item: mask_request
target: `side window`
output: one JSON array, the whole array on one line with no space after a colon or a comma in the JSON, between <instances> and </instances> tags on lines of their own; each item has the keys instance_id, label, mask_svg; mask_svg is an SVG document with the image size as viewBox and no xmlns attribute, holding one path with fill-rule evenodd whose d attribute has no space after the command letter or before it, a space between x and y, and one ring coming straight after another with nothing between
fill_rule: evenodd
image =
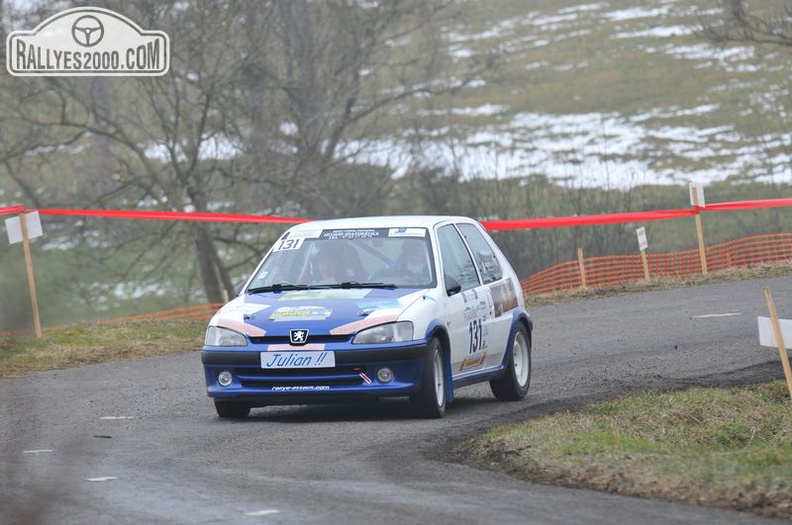
<instances>
[{"instance_id":1,"label":"side window","mask_svg":"<svg viewBox=\"0 0 792 525\"><path fill-rule=\"evenodd\" d=\"M455 228L451 225L441 227L438 231L438 239L441 259L444 273L449 275L458 281L464 291L476 287L479 283L475 268L463 240Z\"/></svg>"},{"instance_id":2,"label":"side window","mask_svg":"<svg viewBox=\"0 0 792 525\"><path fill-rule=\"evenodd\" d=\"M497 257L489 244L478 229L473 224L457 224L459 228L473 253L476 265L485 284L491 283L501 279L503 277L503 273Z\"/></svg>"}]
</instances>

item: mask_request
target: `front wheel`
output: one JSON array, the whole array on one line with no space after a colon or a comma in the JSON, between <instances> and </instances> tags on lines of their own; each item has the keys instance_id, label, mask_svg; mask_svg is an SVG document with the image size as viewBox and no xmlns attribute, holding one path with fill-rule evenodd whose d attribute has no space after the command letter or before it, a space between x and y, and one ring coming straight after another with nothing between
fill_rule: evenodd
<instances>
[{"instance_id":1,"label":"front wheel","mask_svg":"<svg viewBox=\"0 0 792 525\"><path fill-rule=\"evenodd\" d=\"M490 381L491 390L497 399L503 401L517 401L525 398L529 390L531 373L531 343L524 325L520 324L516 328L512 341L512 350L505 376L496 380Z\"/></svg>"},{"instance_id":2,"label":"front wheel","mask_svg":"<svg viewBox=\"0 0 792 525\"><path fill-rule=\"evenodd\" d=\"M447 404L445 378L445 361L443 357L442 345L439 339L433 337L428 344L428 353L421 393L411 397L411 401L417 412L423 417L439 419L445 416Z\"/></svg>"},{"instance_id":3,"label":"front wheel","mask_svg":"<svg viewBox=\"0 0 792 525\"><path fill-rule=\"evenodd\" d=\"M216 400L214 402L217 413L220 418L227 419L245 419L249 414L251 407L244 403L229 401Z\"/></svg>"}]
</instances>

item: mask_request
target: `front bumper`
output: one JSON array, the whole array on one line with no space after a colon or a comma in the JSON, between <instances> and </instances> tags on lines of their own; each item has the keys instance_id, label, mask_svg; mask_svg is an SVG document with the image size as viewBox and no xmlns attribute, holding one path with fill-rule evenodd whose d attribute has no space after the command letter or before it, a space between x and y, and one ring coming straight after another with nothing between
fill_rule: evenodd
<instances>
[{"instance_id":1,"label":"front bumper","mask_svg":"<svg viewBox=\"0 0 792 525\"><path fill-rule=\"evenodd\" d=\"M364 398L410 395L420 390L424 373L427 351L426 341L394 344L377 347L350 348L351 344L327 345L326 350L335 351L336 367L330 368L266 370L261 368L260 353L262 349L254 346L236 350L225 348L205 347L201 354L208 395L217 399L244 402L254 406L282 404L309 404L342 401L346 402ZM381 384L377 379L377 371L385 365L393 371L393 381ZM233 377L232 383L226 387L219 385L217 378L221 371L230 371Z\"/></svg>"}]
</instances>

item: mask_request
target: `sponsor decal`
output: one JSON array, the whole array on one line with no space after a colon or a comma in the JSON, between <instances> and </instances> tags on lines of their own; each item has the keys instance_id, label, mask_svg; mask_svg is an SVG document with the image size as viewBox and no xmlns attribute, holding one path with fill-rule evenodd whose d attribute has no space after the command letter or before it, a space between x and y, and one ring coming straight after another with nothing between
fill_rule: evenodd
<instances>
[{"instance_id":1,"label":"sponsor decal","mask_svg":"<svg viewBox=\"0 0 792 525\"><path fill-rule=\"evenodd\" d=\"M326 290L299 290L284 292L280 298L279 301L300 300L320 300L343 299L361 299L368 295L372 291L365 289L330 289Z\"/></svg>"},{"instance_id":2,"label":"sponsor decal","mask_svg":"<svg viewBox=\"0 0 792 525\"><path fill-rule=\"evenodd\" d=\"M324 351L276 352L261 352L261 369L292 369L315 368L331 368L335 366L335 357L333 352Z\"/></svg>"},{"instance_id":3,"label":"sponsor decal","mask_svg":"<svg viewBox=\"0 0 792 525\"><path fill-rule=\"evenodd\" d=\"M270 305L253 303L245 303L243 299L237 298L225 305L221 309L212 319L209 324L233 329L254 337L259 336L263 336L265 332L259 328L247 324L246 321L253 319L255 314L271 306Z\"/></svg>"},{"instance_id":4,"label":"sponsor decal","mask_svg":"<svg viewBox=\"0 0 792 525\"><path fill-rule=\"evenodd\" d=\"M463 312L465 322L469 322L475 319L492 317L490 314L490 307L487 301L482 299L475 304L471 303L467 304Z\"/></svg>"},{"instance_id":5,"label":"sponsor decal","mask_svg":"<svg viewBox=\"0 0 792 525\"><path fill-rule=\"evenodd\" d=\"M298 238L291 238L285 239L278 241L278 242L273 250L274 252L290 250L299 250L302 246L304 242L305 238L303 236Z\"/></svg>"},{"instance_id":6,"label":"sponsor decal","mask_svg":"<svg viewBox=\"0 0 792 525\"><path fill-rule=\"evenodd\" d=\"M388 237L388 229L382 228L364 228L362 229L345 229L323 230L321 234L321 239L331 240L344 239L358 239L365 238Z\"/></svg>"},{"instance_id":7,"label":"sponsor decal","mask_svg":"<svg viewBox=\"0 0 792 525\"><path fill-rule=\"evenodd\" d=\"M398 300L394 299L386 299L382 300L375 300L360 302L357 303L357 307L362 311L369 312L365 315L367 315L376 310L386 308L403 308L403 306Z\"/></svg>"},{"instance_id":8,"label":"sponsor decal","mask_svg":"<svg viewBox=\"0 0 792 525\"><path fill-rule=\"evenodd\" d=\"M248 317L252 316L262 310L269 308L271 305L255 303L236 302L232 302L222 308L222 313L231 316L240 314L243 316Z\"/></svg>"},{"instance_id":9,"label":"sponsor decal","mask_svg":"<svg viewBox=\"0 0 792 525\"><path fill-rule=\"evenodd\" d=\"M466 358L462 363L460 368L460 372L467 370L474 367L479 366L483 364L487 356L487 352L483 352L483 353Z\"/></svg>"},{"instance_id":10,"label":"sponsor decal","mask_svg":"<svg viewBox=\"0 0 792 525\"><path fill-rule=\"evenodd\" d=\"M517 297L515 293L511 277L507 279L493 284L489 287L491 291L493 299L495 312L495 317L499 317L505 313L517 307L518 303Z\"/></svg>"},{"instance_id":11,"label":"sponsor decal","mask_svg":"<svg viewBox=\"0 0 792 525\"><path fill-rule=\"evenodd\" d=\"M330 390L330 385L297 385L295 386L275 386L270 389L274 392L281 392L304 391L325 391Z\"/></svg>"},{"instance_id":12,"label":"sponsor decal","mask_svg":"<svg viewBox=\"0 0 792 525\"><path fill-rule=\"evenodd\" d=\"M275 321L302 320L325 320L332 314L332 310L319 306L299 306L295 307L281 307L272 312L269 319Z\"/></svg>"},{"instance_id":13,"label":"sponsor decal","mask_svg":"<svg viewBox=\"0 0 792 525\"><path fill-rule=\"evenodd\" d=\"M302 230L300 231L295 231L289 232L285 238L295 239L298 238L318 238L321 234L321 230Z\"/></svg>"},{"instance_id":14,"label":"sponsor decal","mask_svg":"<svg viewBox=\"0 0 792 525\"><path fill-rule=\"evenodd\" d=\"M160 76L168 73L170 65L170 44L168 35L161 31L144 30L133 21L123 15L107 9L95 7L77 7L60 12L46 19L31 31L15 31L9 34L6 43L6 66L10 74L17 76Z\"/></svg>"},{"instance_id":15,"label":"sponsor decal","mask_svg":"<svg viewBox=\"0 0 792 525\"><path fill-rule=\"evenodd\" d=\"M467 290L462 292L462 296L465 303L467 303L473 301L478 300L478 293L476 289L474 288L475 289Z\"/></svg>"},{"instance_id":16,"label":"sponsor decal","mask_svg":"<svg viewBox=\"0 0 792 525\"><path fill-rule=\"evenodd\" d=\"M389 237L426 237L426 228L390 228L388 234Z\"/></svg>"}]
</instances>

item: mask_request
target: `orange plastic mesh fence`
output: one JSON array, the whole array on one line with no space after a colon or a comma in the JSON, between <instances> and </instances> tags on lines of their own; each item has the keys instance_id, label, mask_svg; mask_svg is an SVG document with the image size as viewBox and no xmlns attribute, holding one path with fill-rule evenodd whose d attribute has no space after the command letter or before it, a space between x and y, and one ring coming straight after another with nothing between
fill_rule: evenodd
<instances>
[{"instance_id":1,"label":"orange plastic mesh fence","mask_svg":"<svg viewBox=\"0 0 792 525\"><path fill-rule=\"evenodd\" d=\"M706 248L707 266L709 271L716 271L730 268L749 267L754 265L792 260L792 234L781 233L760 235L731 241ZM644 274L641 256L636 254L585 258L584 262L586 286L591 287L605 286L637 281L644 278ZM579 264L577 260L558 264L535 274L521 281L524 293L545 293L579 287L583 285ZM701 272L701 264L698 249L691 249L679 252L660 254L647 254L647 258L650 276L685 277Z\"/></svg>"},{"instance_id":2,"label":"orange plastic mesh fence","mask_svg":"<svg viewBox=\"0 0 792 525\"><path fill-rule=\"evenodd\" d=\"M185 319L210 319L214 314L222 305L222 303L210 303L161 311L101 321L101 323L114 323L149 319L162 321L166 320Z\"/></svg>"}]
</instances>

